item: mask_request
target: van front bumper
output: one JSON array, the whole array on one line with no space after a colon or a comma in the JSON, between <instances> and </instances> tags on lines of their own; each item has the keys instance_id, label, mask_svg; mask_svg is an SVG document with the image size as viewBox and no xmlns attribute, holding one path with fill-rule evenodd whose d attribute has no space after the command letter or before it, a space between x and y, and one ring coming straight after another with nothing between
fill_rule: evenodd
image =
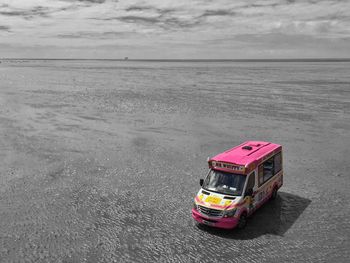
<instances>
[{"instance_id":1,"label":"van front bumper","mask_svg":"<svg viewBox=\"0 0 350 263\"><path fill-rule=\"evenodd\" d=\"M238 222L238 218L232 217L226 217L219 218L213 217L209 217L203 214L199 213L196 209L192 208L192 216L198 223L207 225L219 228L230 229L234 228L237 226Z\"/></svg>"}]
</instances>

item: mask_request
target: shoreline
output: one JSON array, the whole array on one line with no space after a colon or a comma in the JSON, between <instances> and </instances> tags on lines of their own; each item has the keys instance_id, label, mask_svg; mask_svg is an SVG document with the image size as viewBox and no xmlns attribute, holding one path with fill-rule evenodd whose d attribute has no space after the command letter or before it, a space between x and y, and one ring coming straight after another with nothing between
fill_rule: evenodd
<instances>
[{"instance_id":1,"label":"shoreline","mask_svg":"<svg viewBox=\"0 0 350 263\"><path fill-rule=\"evenodd\" d=\"M0 58L0 61L107 61L130 62L350 62L350 58L304 58L288 59L284 58L278 59L122 59L114 58L116 59L90 58Z\"/></svg>"}]
</instances>

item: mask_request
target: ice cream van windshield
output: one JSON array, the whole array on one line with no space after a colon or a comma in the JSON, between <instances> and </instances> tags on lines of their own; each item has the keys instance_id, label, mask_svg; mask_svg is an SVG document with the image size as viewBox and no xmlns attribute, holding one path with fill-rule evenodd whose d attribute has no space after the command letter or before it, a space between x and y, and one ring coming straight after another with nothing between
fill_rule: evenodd
<instances>
[{"instance_id":1,"label":"ice cream van windshield","mask_svg":"<svg viewBox=\"0 0 350 263\"><path fill-rule=\"evenodd\" d=\"M202 187L207 190L216 192L229 195L233 195L238 196L242 195L244 184L246 177L245 175L230 173L214 170L212 169L209 173L204 182Z\"/></svg>"}]
</instances>

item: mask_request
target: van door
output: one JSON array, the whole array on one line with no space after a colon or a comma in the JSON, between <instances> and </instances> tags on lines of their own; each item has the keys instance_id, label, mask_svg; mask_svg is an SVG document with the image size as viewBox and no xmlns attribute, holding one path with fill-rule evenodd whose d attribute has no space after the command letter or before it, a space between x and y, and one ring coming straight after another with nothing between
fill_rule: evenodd
<instances>
[{"instance_id":1,"label":"van door","mask_svg":"<svg viewBox=\"0 0 350 263\"><path fill-rule=\"evenodd\" d=\"M281 154L279 153L265 161L261 164L258 167L258 188L255 197L257 203L256 206L260 206L268 200L273 190L274 184L276 181L276 175L281 169ZM278 184L281 185L281 183Z\"/></svg>"},{"instance_id":2,"label":"van door","mask_svg":"<svg viewBox=\"0 0 350 263\"><path fill-rule=\"evenodd\" d=\"M256 188L255 184L256 180L255 170L249 176L245 192L245 195L248 203L247 207L248 211L248 214L251 214L255 209L256 204L255 200L254 195L250 196L248 196L250 190L250 193L254 193Z\"/></svg>"}]
</instances>

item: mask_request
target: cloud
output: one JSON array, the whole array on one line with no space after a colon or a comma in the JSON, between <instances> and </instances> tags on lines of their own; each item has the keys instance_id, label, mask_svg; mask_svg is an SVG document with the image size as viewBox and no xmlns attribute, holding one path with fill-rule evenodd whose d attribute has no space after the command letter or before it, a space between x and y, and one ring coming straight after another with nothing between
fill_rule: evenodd
<instances>
[{"instance_id":1,"label":"cloud","mask_svg":"<svg viewBox=\"0 0 350 263\"><path fill-rule=\"evenodd\" d=\"M65 48L74 50L85 45L84 52L88 50L87 46L94 50L95 54L103 54L96 49L116 46L123 47L124 53L130 45L130 52L136 52L135 49L145 50L145 54L151 56L155 54L165 55L208 56L222 55L226 52L228 56L238 55L243 50L250 54L255 54L254 48L260 51L273 49L280 50L293 50L293 47L309 48L309 43L319 44L323 51L328 47L328 53L333 55L332 44L345 52L344 43L349 44L350 34L350 1L330 0L257 0L217 0L213 1L203 0L127 0L25 0L1 0L0 8L0 34L6 34L6 38L2 37L3 44L9 44L9 50L25 42L28 47L40 45L51 51L56 46L61 52Z\"/></svg>"},{"instance_id":2,"label":"cloud","mask_svg":"<svg viewBox=\"0 0 350 263\"><path fill-rule=\"evenodd\" d=\"M155 6L147 5L131 5L133 6L126 7L124 10L124 11L134 13L145 13L149 12L152 13L156 13L160 15L163 15L175 12L179 10L175 8L160 8Z\"/></svg>"},{"instance_id":3,"label":"cloud","mask_svg":"<svg viewBox=\"0 0 350 263\"><path fill-rule=\"evenodd\" d=\"M107 14L103 17L97 16L90 18L93 19L103 21L117 21L128 24L133 25L136 29L138 25L139 26L144 26L149 27L155 29L163 28L165 30L186 30L186 28L192 27L200 23L200 16L196 17L195 16L186 14L181 8L167 7L147 5L130 5L132 6L127 6L118 13L121 15L115 16L115 12L111 13L111 15Z\"/></svg>"},{"instance_id":4,"label":"cloud","mask_svg":"<svg viewBox=\"0 0 350 263\"><path fill-rule=\"evenodd\" d=\"M0 15L7 16L21 16L28 19L30 18L37 17L47 17L50 12L50 9L46 7L41 6L37 6L33 8L28 10L15 9L8 11L0 11Z\"/></svg>"},{"instance_id":5,"label":"cloud","mask_svg":"<svg viewBox=\"0 0 350 263\"><path fill-rule=\"evenodd\" d=\"M133 33L131 32L122 32L114 31L116 32L111 31L103 32L95 32L87 31L85 32L79 32L64 34L58 34L57 36L58 38L69 39L78 39L82 38L87 39L109 39L118 37L122 37Z\"/></svg>"},{"instance_id":6,"label":"cloud","mask_svg":"<svg viewBox=\"0 0 350 263\"><path fill-rule=\"evenodd\" d=\"M0 31L10 31L10 27L6 26L0 25Z\"/></svg>"},{"instance_id":7,"label":"cloud","mask_svg":"<svg viewBox=\"0 0 350 263\"><path fill-rule=\"evenodd\" d=\"M292 35L283 33L270 33L268 34L246 34L236 35L232 40L242 42L246 44L257 46L270 46L275 45L281 47L291 47L289 46L295 47L301 45L303 46L308 45L314 46L321 42L311 36L306 35L302 34L296 34Z\"/></svg>"},{"instance_id":8,"label":"cloud","mask_svg":"<svg viewBox=\"0 0 350 263\"><path fill-rule=\"evenodd\" d=\"M60 7L52 6L36 5L30 6L26 8L23 7L11 6L7 4L3 4L0 8L0 19L2 17L1 16L10 17L18 17L23 18L27 20L41 18L48 18L53 14L59 12L63 12L72 9L76 9L76 6L72 5L64 6Z\"/></svg>"},{"instance_id":9,"label":"cloud","mask_svg":"<svg viewBox=\"0 0 350 263\"><path fill-rule=\"evenodd\" d=\"M130 12L135 11L142 11L153 10L157 8L150 6L130 6L128 7L124 10L128 12L132 11Z\"/></svg>"},{"instance_id":10,"label":"cloud","mask_svg":"<svg viewBox=\"0 0 350 263\"><path fill-rule=\"evenodd\" d=\"M106 2L106 0L78 0L79 2L83 2L96 3L100 4Z\"/></svg>"},{"instance_id":11,"label":"cloud","mask_svg":"<svg viewBox=\"0 0 350 263\"><path fill-rule=\"evenodd\" d=\"M71 3L77 2L77 3L81 2L79 3L94 4L102 4L106 2L108 0L59 0L59 1Z\"/></svg>"},{"instance_id":12,"label":"cloud","mask_svg":"<svg viewBox=\"0 0 350 263\"><path fill-rule=\"evenodd\" d=\"M220 10L207 10L200 16L202 17L219 16L232 16L236 14L237 13L231 10L223 9Z\"/></svg>"},{"instance_id":13,"label":"cloud","mask_svg":"<svg viewBox=\"0 0 350 263\"><path fill-rule=\"evenodd\" d=\"M138 16L133 16L132 15L128 16L124 16L107 18L103 19L104 20L117 20L128 23L133 23L150 24L154 24L160 22L159 17Z\"/></svg>"},{"instance_id":14,"label":"cloud","mask_svg":"<svg viewBox=\"0 0 350 263\"><path fill-rule=\"evenodd\" d=\"M199 20L194 18L190 20L186 19L182 19L175 17L170 16L166 16L161 14L162 15L152 16L133 15L116 17L105 18L102 20L117 20L124 23L127 23L135 25L140 25L156 27L161 28L168 30L180 29L185 30L185 28L192 27L198 24Z\"/></svg>"}]
</instances>

